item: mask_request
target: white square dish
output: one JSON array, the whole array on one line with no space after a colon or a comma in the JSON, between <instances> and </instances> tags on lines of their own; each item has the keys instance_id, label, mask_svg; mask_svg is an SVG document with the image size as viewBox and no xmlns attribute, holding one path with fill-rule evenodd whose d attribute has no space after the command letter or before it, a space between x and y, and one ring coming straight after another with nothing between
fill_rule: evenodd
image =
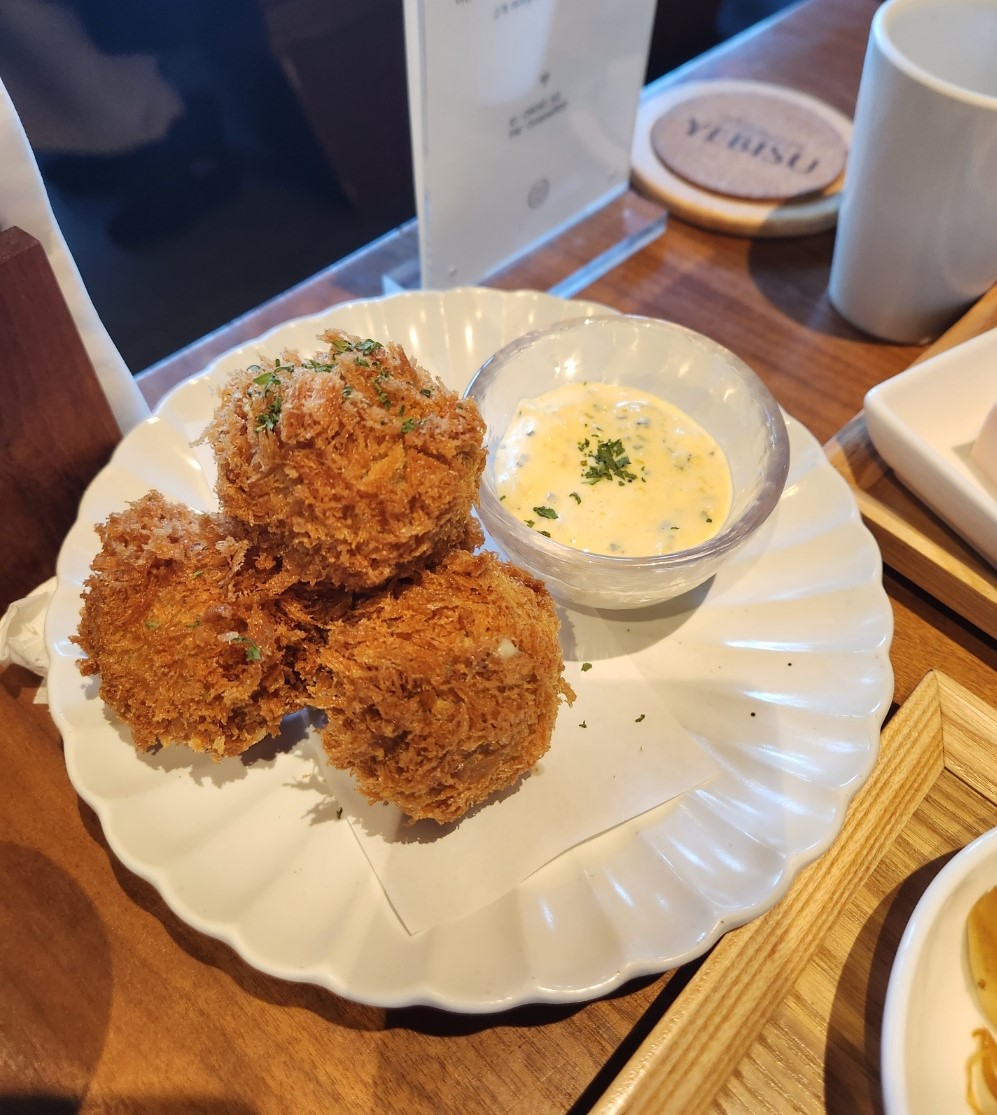
<instances>
[{"instance_id":1,"label":"white square dish","mask_svg":"<svg viewBox=\"0 0 997 1115\"><path fill-rule=\"evenodd\" d=\"M997 329L991 329L876 386L865 396L865 414L868 431L875 448L903 482L984 557L997 567L997 488L971 459L972 448L992 406L997 402Z\"/></svg>"}]
</instances>

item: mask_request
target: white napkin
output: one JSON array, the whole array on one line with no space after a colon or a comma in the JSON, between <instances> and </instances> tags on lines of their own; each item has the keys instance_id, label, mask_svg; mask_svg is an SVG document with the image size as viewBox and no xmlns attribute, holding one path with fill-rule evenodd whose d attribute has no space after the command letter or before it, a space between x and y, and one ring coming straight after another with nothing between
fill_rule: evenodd
<instances>
[{"instance_id":1,"label":"white napkin","mask_svg":"<svg viewBox=\"0 0 997 1115\"><path fill-rule=\"evenodd\" d=\"M44 626L47 610L56 585L54 576L37 587L26 597L12 603L0 620L0 669L12 664L19 665L31 670L43 679L47 676L49 661L44 635ZM47 690L44 681L35 694L35 703L47 703Z\"/></svg>"},{"instance_id":2,"label":"white napkin","mask_svg":"<svg viewBox=\"0 0 997 1115\"><path fill-rule=\"evenodd\" d=\"M0 81L0 228L17 226L37 239L45 250L61 290L119 427L123 434L149 415L149 409L134 380L99 318L53 214L45 187L19 118L4 86Z\"/></svg>"}]
</instances>

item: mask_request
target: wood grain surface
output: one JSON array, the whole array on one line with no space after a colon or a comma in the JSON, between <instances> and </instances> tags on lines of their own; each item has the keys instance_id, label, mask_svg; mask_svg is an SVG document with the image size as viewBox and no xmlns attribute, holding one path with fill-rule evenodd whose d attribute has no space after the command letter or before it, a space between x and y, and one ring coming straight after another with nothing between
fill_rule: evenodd
<instances>
[{"instance_id":1,"label":"wood grain surface","mask_svg":"<svg viewBox=\"0 0 997 1115\"><path fill-rule=\"evenodd\" d=\"M997 710L941 673L929 672L883 733L880 759L872 776L853 801L841 834L827 853L801 873L784 899L769 913L723 939L594 1109L600 1115L641 1115L655 1111L777 1113L825 1111L851 1115L883 1110L879 1082L879 1036L891 963L915 904L950 855L997 824L997 756L990 745L997 732Z\"/></svg>"},{"instance_id":2,"label":"wood grain surface","mask_svg":"<svg viewBox=\"0 0 997 1115\"><path fill-rule=\"evenodd\" d=\"M804 236L835 228L841 197L845 156L853 128L850 118L826 103L787 86L739 80L720 83L713 79L702 83L687 82L663 86L644 98L638 110L632 148L632 178L638 189L667 206L675 216L701 227L733 235L763 238ZM784 197L749 197L753 178L745 169L752 164L742 151L725 166L729 186L725 192L719 166L713 169L717 176L697 175L695 160L689 166L689 156L724 151L723 143L702 143L703 126L692 128L685 105L695 106L719 98L727 101L744 98L745 104L778 105L782 115L797 114L827 136L818 164L831 162L830 178L802 189L799 174L788 173ZM774 133L767 120L761 124L760 134L770 136ZM777 118L776 134L784 135ZM676 156L686 162L684 166L676 165Z\"/></svg>"},{"instance_id":3,"label":"wood grain surface","mask_svg":"<svg viewBox=\"0 0 997 1115\"><path fill-rule=\"evenodd\" d=\"M122 867L108 848L95 814L78 800L66 776L60 740L45 707L33 703L37 679L11 667L0 675L0 745L4 750L4 793L0 824L0 1110L70 1110L82 1112L444 1112L581 1113L592 1108L697 972L698 964L626 985L615 995L576 1006L523 1008L501 1015L469 1017L422 1009L384 1011L353 1003L315 987L279 981L247 967L226 945L194 932L170 912L155 890ZM858 413L868 388L908 366L923 349L873 342L838 317L825 296L833 234L756 242L718 235L671 219L666 234L586 289L585 297L628 311L671 318L725 343L755 368L786 408L824 443ZM806 0L756 32L719 49L669 80L744 76L784 83L816 95L851 115L875 0ZM886 570L885 583L894 609L895 702L904 702L929 671L940 671L978 695L997 691L997 658L992 640L913 581ZM272 325L350 298L381 294L381 275L406 260L411 232L402 229L144 374L141 384L150 402L219 353L252 339ZM583 235L539 251L494 281L496 286L547 289L585 261ZM865 1063L853 1085L871 1093L875 1083ZM943 855L958 834L942 833L938 843ZM664 1095L660 1110L677 1111Z\"/></svg>"}]
</instances>

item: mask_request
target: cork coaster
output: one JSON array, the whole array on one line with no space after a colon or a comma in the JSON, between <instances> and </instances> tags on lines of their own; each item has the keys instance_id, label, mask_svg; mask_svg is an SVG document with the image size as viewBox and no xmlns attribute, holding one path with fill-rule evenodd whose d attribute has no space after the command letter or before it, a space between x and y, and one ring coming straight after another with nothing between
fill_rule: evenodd
<instances>
[{"instance_id":1,"label":"cork coaster","mask_svg":"<svg viewBox=\"0 0 997 1115\"><path fill-rule=\"evenodd\" d=\"M825 103L792 89L753 81L706 81L646 90L637 115L631 165L636 186L668 207L674 215L701 226L738 235L769 237L807 235L835 226L852 126L848 118Z\"/></svg>"},{"instance_id":2,"label":"cork coaster","mask_svg":"<svg viewBox=\"0 0 997 1115\"><path fill-rule=\"evenodd\" d=\"M666 166L695 184L727 196L751 199L790 199L822 191L837 178L845 166L846 144L840 133L811 108L785 96L756 92L705 93L675 104L658 118L651 131L651 147Z\"/></svg>"}]
</instances>

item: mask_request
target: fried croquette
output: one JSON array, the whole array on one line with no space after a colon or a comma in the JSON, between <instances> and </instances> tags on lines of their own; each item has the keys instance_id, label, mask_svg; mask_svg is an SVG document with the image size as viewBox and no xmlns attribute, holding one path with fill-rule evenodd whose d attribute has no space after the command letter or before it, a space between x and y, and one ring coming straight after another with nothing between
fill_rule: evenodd
<instances>
[{"instance_id":1,"label":"fried croquette","mask_svg":"<svg viewBox=\"0 0 997 1115\"><path fill-rule=\"evenodd\" d=\"M311 703L329 717L322 741L330 763L351 771L368 800L393 802L410 817L452 822L494 793L512 785L548 751L560 699L573 700L574 694L561 677L563 666L555 609L543 583L491 554L453 551L438 567L361 601L315 650L309 689Z\"/></svg>"},{"instance_id":2,"label":"fried croquette","mask_svg":"<svg viewBox=\"0 0 997 1115\"><path fill-rule=\"evenodd\" d=\"M238 524L217 515L195 512L153 491L96 527L102 543L85 586L83 612L75 641L88 656L78 664L83 675L100 674L100 694L108 706L130 727L136 748L145 752L159 745L184 744L217 758L241 753L279 727L283 716L301 706L301 686L286 659L302 639L297 622L274 603L283 582L274 557L257 551L242 535ZM324 606L346 611L347 601Z\"/></svg>"},{"instance_id":3,"label":"fried croquette","mask_svg":"<svg viewBox=\"0 0 997 1115\"><path fill-rule=\"evenodd\" d=\"M257 530L264 544L280 552L284 569L309 584L327 583L351 590L367 590L438 561L453 547L468 546L467 528L484 464L484 424L476 408L411 361L401 347L332 330L320 338L326 349L309 360L290 352L232 375L203 438L214 450L218 467L217 492L222 511Z\"/></svg>"}]
</instances>

